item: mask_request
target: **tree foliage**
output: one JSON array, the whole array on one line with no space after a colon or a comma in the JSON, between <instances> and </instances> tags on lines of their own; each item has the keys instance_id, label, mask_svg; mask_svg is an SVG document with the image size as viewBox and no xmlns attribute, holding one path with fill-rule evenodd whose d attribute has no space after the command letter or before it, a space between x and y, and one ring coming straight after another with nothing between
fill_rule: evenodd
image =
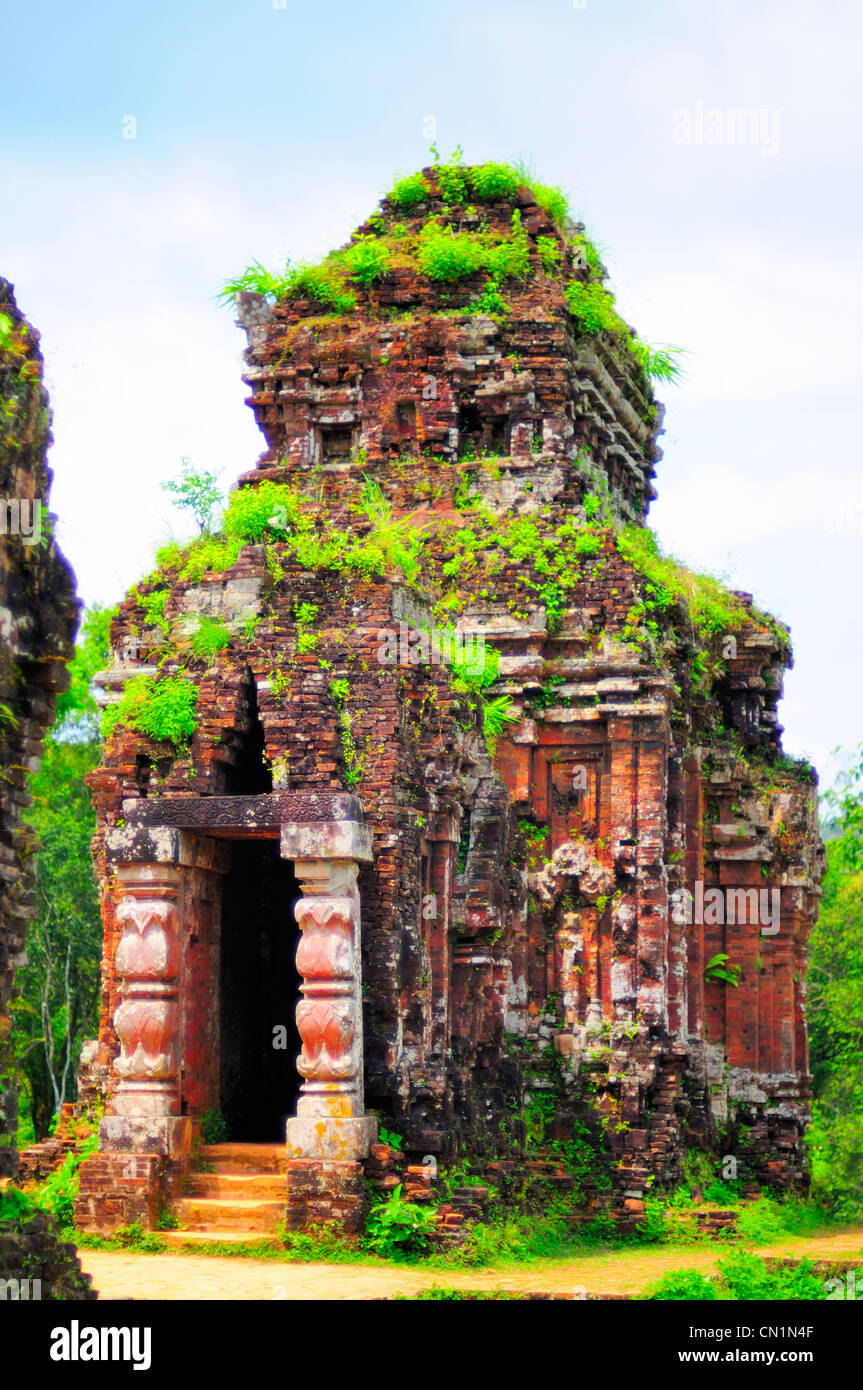
<instances>
[{"instance_id":1,"label":"tree foliage","mask_svg":"<svg viewBox=\"0 0 863 1390\"><path fill-rule=\"evenodd\" d=\"M23 1115L29 1115L36 1138L45 1137L62 1102L74 1097L76 1072L82 1041L95 1031L98 1008L102 939L97 888L89 849L96 821L84 777L99 761L101 746L92 676L108 662L111 611L98 604L86 613L70 670L70 687L58 703L58 721L46 740L41 767L31 776L29 787L33 801L27 817L38 848L35 859L36 916L28 929L26 963L18 973L19 995L15 1002L15 1050Z\"/></svg>"},{"instance_id":2,"label":"tree foliage","mask_svg":"<svg viewBox=\"0 0 863 1390\"><path fill-rule=\"evenodd\" d=\"M204 470L195 469L190 458L184 456L181 461L182 465L180 476L162 483L162 489L172 495L175 507L191 512L201 534L209 533L212 528L214 515L221 502L222 491L218 481L220 474Z\"/></svg>"},{"instance_id":3,"label":"tree foliage","mask_svg":"<svg viewBox=\"0 0 863 1390\"><path fill-rule=\"evenodd\" d=\"M825 798L835 818L832 828L839 832L827 844L828 866L818 920L811 937L808 979L808 1011L810 1039L810 1065L814 1079L814 1120L809 1138L815 1187L841 1215L858 1216L863 1209L863 751L838 790Z\"/></svg>"}]
</instances>

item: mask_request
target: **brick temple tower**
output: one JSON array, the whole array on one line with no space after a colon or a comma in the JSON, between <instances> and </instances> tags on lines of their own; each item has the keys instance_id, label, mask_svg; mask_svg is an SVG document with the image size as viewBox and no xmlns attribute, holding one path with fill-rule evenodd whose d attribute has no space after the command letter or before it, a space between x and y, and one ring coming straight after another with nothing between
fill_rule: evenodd
<instances>
[{"instance_id":1,"label":"brick temple tower","mask_svg":"<svg viewBox=\"0 0 863 1390\"><path fill-rule=\"evenodd\" d=\"M450 164L403 181L344 249L272 286L241 282L235 300L248 341L246 382L267 449L233 494L220 535L162 552L158 569L128 594L113 628L114 664L100 679L113 727L92 783L105 930L105 967L100 1038L86 1048L81 1097L105 1094L99 1153L83 1165L78 1220L103 1229L136 1217L152 1221L172 1179L185 1172L202 1116L220 1113L234 1142L284 1144L276 1187L293 1227L330 1215L359 1221L362 1169L380 1120L416 1155L492 1157L523 1153L527 1128L549 1141L593 1143L608 1156L613 1208L637 1216L649 1189L673 1184L688 1146L736 1156L753 1181L800 1187L806 1180L801 1138L807 1117L806 940L815 916L821 867L813 770L782 755L776 710L790 653L787 631L751 602L662 558L646 528L663 415L651 388L652 355L616 315L594 247L541 190Z\"/></svg>"}]
</instances>

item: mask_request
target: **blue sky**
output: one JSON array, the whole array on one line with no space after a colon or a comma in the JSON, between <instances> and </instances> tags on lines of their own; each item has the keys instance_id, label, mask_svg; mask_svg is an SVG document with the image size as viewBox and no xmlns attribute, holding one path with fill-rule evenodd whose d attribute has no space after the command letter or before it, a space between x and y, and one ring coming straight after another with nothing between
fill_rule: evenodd
<instances>
[{"instance_id":1,"label":"blue sky","mask_svg":"<svg viewBox=\"0 0 863 1390\"><path fill-rule=\"evenodd\" d=\"M863 611L857 601L863 533L860 378L863 295L859 260L861 109L857 68L863 22L853 4L616 0L354 5L328 0L189 0L133 6L49 1L36 7L4 6L4 115L0 143L0 268L42 336L54 412L53 507L85 600L114 601L150 564L154 547L183 528L159 487L186 455L230 481L253 465L262 445L243 397L240 332L214 298L222 281L250 261L312 256L344 241L399 172L427 163L430 127L445 155L460 142L469 161L525 156L545 180L563 185L604 251L621 312L651 341L683 343L689 350L687 382L666 392L667 432L651 521L666 546L689 563L720 571L790 623L797 657L782 708L789 751L809 754L830 781L837 744L849 750L863 739L860 692ZM739 109L757 113L752 129L734 124Z\"/></svg>"}]
</instances>

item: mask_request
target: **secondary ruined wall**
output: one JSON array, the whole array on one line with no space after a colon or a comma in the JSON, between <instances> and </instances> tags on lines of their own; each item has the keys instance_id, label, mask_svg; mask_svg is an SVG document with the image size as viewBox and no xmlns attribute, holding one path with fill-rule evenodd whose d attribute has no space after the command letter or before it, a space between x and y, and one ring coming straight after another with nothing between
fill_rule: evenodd
<instances>
[{"instance_id":1,"label":"secondary ruined wall","mask_svg":"<svg viewBox=\"0 0 863 1390\"><path fill-rule=\"evenodd\" d=\"M28 922L35 916L31 862L36 846L21 819L31 802L26 777L39 766L45 733L54 721L56 695L69 685L65 666L72 653L78 614L73 573L52 539L47 504L52 476L45 459L51 442L49 402L43 386L39 336L18 309L11 284L0 277L0 742L0 1104L0 1179L13 1179L18 1172L17 1101L12 1068L10 1006L14 998L16 968L23 962ZM71 1244L59 1244L53 1220L42 1211L9 1224L0 1236L0 1281L17 1280L19 1297L37 1297L32 1280L39 1280L41 1299L95 1299Z\"/></svg>"},{"instance_id":2,"label":"secondary ruined wall","mask_svg":"<svg viewBox=\"0 0 863 1390\"><path fill-rule=\"evenodd\" d=\"M53 722L56 696L68 686L65 662L71 657L78 613L72 572L53 541L47 507L51 476L45 457L51 441L48 399L43 386L39 336L17 308L11 284L0 278L0 777L3 786L0 801L0 1093L0 1177L16 1173L17 1104L10 1068L10 1006L15 986L15 972L23 957L28 922L34 914L31 862L35 846L21 818L31 799L26 786L28 774L39 765L45 732Z\"/></svg>"}]
</instances>

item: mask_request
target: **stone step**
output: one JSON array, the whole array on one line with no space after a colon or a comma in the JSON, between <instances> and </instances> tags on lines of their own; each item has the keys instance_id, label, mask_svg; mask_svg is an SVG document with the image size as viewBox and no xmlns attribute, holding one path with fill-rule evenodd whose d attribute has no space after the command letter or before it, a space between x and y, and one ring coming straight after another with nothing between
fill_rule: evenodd
<instances>
[{"instance_id":1,"label":"stone step","mask_svg":"<svg viewBox=\"0 0 863 1390\"><path fill-rule=\"evenodd\" d=\"M238 1198L268 1198L272 1200L285 1199L286 1181L284 1174L247 1171L237 1173L220 1171L212 1172L193 1172L190 1176L186 1196L222 1198L232 1200Z\"/></svg>"},{"instance_id":2,"label":"stone step","mask_svg":"<svg viewBox=\"0 0 863 1390\"><path fill-rule=\"evenodd\" d=\"M159 1231L158 1235L168 1246L179 1246L185 1243L202 1243L210 1241L216 1241L221 1243L258 1242L262 1240L278 1249L278 1241L267 1232L255 1230L221 1227L211 1229Z\"/></svg>"},{"instance_id":3,"label":"stone step","mask_svg":"<svg viewBox=\"0 0 863 1390\"><path fill-rule=\"evenodd\" d=\"M218 1231L223 1228L245 1229L249 1232L275 1232L280 1222L285 1219L286 1200L277 1201L253 1198L182 1197L173 1202L173 1211L184 1230L211 1230Z\"/></svg>"},{"instance_id":4,"label":"stone step","mask_svg":"<svg viewBox=\"0 0 863 1390\"><path fill-rule=\"evenodd\" d=\"M276 1144L236 1143L227 1143L214 1145L203 1146L200 1152L200 1162L212 1167L215 1173L240 1173L253 1169L260 1173L282 1173L287 1171L287 1152L284 1145Z\"/></svg>"}]
</instances>

